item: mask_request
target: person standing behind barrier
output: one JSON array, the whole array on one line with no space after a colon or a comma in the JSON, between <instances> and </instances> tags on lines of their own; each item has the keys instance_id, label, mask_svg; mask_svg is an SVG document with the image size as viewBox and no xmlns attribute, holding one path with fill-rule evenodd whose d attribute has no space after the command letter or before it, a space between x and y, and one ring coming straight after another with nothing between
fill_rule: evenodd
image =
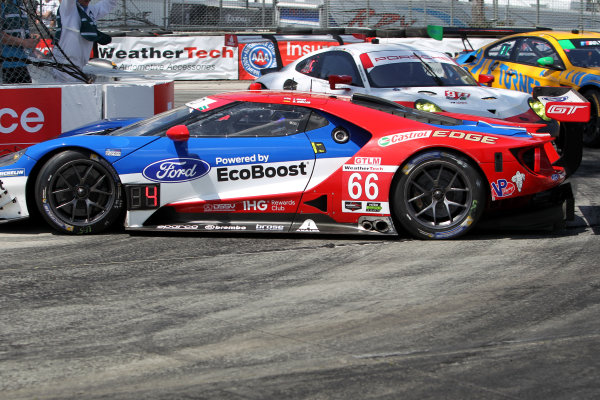
<instances>
[{"instance_id":1,"label":"person standing behind barrier","mask_svg":"<svg viewBox=\"0 0 600 400\"><path fill-rule=\"evenodd\" d=\"M59 0L42 0L41 9L41 14L42 22L46 27L50 28L54 28L56 19L57 10L60 4Z\"/></svg>"},{"instance_id":2,"label":"person standing behind barrier","mask_svg":"<svg viewBox=\"0 0 600 400\"><path fill-rule=\"evenodd\" d=\"M59 45L54 47L53 54L57 62L68 65L72 64L81 70L89 60L94 42L101 44L108 44L111 40L110 36L98 31L96 24L97 19L101 18L110 13L117 4L117 0L102 0L90 6L90 0L62 0L57 13L56 23L55 42ZM58 82L80 82L82 81L68 74L55 69L52 73Z\"/></svg>"},{"instance_id":3,"label":"person standing behind barrier","mask_svg":"<svg viewBox=\"0 0 600 400\"><path fill-rule=\"evenodd\" d=\"M31 78L25 62L20 60L26 60L28 55L27 49L35 48L39 40L31 36L29 29L29 20L24 7L20 0L1 0L0 5L0 44L2 60L2 83L6 84L27 83L31 83Z\"/></svg>"}]
</instances>

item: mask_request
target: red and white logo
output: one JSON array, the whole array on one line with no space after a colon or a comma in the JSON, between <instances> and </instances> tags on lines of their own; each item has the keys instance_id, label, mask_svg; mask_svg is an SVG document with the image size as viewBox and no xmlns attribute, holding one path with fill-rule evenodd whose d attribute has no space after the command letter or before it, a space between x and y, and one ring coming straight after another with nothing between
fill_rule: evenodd
<instances>
[{"instance_id":1,"label":"red and white logo","mask_svg":"<svg viewBox=\"0 0 600 400\"><path fill-rule=\"evenodd\" d=\"M454 91L455 90L447 90L446 89L445 94L446 99L451 100L466 100L470 97L470 93Z\"/></svg>"},{"instance_id":2,"label":"red and white logo","mask_svg":"<svg viewBox=\"0 0 600 400\"><path fill-rule=\"evenodd\" d=\"M381 157L355 157L354 162L355 164L362 165L380 165L381 163Z\"/></svg>"},{"instance_id":3,"label":"red and white logo","mask_svg":"<svg viewBox=\"0 0 600 400\"><path fill-rule=\"evenodd\" d=\"M25 88L23 89L3 89L0 99L0 147L10 144L18 144L23 147L56 137L61 133L61 88Z\"/></svg>"},{"instance_id":4,"label":"red and white logo","mask_svg":"<svg viewBox=\"0 0 600 400\"><path fill-rule=\"evenodd\" d=\"M238 42L237 35L233 34L225 34L225 46L232 47L238 47Z\"/></svg>"},{"instance_id":5,"label":"red and white logo","mask_svg":"<svg viewBox=\"0 0 600 400\"><path fill-rule=\"evenodd\" d=\"M590 118L590 103L574 103L554 102L546 103L546 115L558 121L569 122L588 122Z\"/></svg>"}]
</instances>

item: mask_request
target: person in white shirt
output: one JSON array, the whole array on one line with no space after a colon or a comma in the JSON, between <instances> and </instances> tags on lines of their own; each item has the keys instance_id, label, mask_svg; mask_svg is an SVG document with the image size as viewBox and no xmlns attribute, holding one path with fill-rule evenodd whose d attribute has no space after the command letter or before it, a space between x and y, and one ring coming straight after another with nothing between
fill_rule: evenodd
<instances>
[{"instance_id":1,"label":"person in white shirt","mask_svg":"<svg viewBox=\"0 0 600 400\"><path fill-rule=\"evenodd\" d=\"M42 21L44 25L49 28L53 28L55 26L56 14L58 8L60 4L59 0L43 0L41 6L41 13Z\"/></svg>"},{"instance_id":2,"label":"person in white shirt","mask_svg":"<svg viewBox=\"0 0 600 400\"><path fill-rule=\"evenodd\" d=\"M96 21L111 12L116 5L118 0L101 0L90 6L90 0L62 0L57 15L55 38L57 44L52 52L57 62L68 65L73 65L80 69L89 61L94 42L101 44L110 44L110 36L98 31L96 25ZM81 80L55 68L53 74L55 79L60 82L81 82Z\"/></svg>"}]
</instances>

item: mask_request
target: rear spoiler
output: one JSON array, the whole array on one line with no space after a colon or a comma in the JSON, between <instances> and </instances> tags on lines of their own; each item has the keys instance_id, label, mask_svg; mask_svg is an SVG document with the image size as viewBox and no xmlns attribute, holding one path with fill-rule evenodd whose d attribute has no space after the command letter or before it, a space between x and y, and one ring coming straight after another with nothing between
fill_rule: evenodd
<instances>
[{"instance_id":1,"label":"rear spoiler","mask_svg":"<svg viewBox=\"0 0 600 400\"><path fill-rule=\"evenodd\" d=\"M591 104L580 94L569 87L535 87L532 92L532 96L543 104L546 112L546 116L561 122L588 122L590 118Z\"/></svg>"},{"instance_id":2,"label":"rear spoiler","mask_svg":"<svg viewBox=\"0 0 600 400\"><path fill-rule=\"evenodd\" d=\"M590 113L591 105L584 97L574 90L568 87L535 87L532 92L533 97L543 103L547 116L562 122L588 122L590 118ZM575 129L567 129L563 139L561 157L554 164L565 168L568 176L575 172L581 163L583 152L583 143L582 139L583 131L582 127L575 127Z\"/></svg>"}]
</instances>

